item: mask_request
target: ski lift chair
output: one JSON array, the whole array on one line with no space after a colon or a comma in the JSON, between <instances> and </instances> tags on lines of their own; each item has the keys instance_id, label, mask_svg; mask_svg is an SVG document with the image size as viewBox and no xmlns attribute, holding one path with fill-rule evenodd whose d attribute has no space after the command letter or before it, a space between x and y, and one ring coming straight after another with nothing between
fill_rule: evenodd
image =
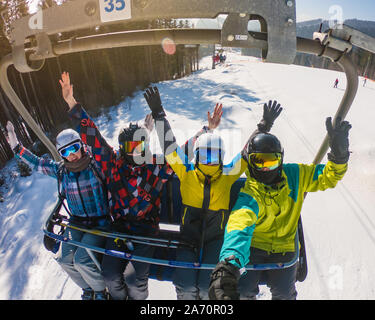
<instances>
[{"instance_id":1,"label":"ski lift chair","mask_svg":"<svg viewBox=\"0 0 375 320\"><path fill-rule=\"evenodd\" d=\"M92 252L96 252L110 255L125 259L141 261L151 264L150 269L150 278L162 281L172 281L173 270L177 267L200 269L198 268L213 269L217 264L208 265L208 264L203 265L198 261L175 261L176 255L179 246L192 246L180 240L179 233L179 225L181 221L182 201L180 191L180 182L176 175L164 185L162 192L161 207L160 234L156 237L146 237L115 233L111 233L110 230L101 228L91 229L86 226L75 223L68 223L68 220L61 211L64 207L60 198L47 222L44 231L45 235L59 241L63 241L85 248L96 263L100 269L100 262L96 260ZM92 233L106 237L110 237L125 240L129 243L140 241L155 247L155 252L152 259L141 257L133 257L130 251L126 253L122 253L91 246L65 238L61 234L65 228L79 229L80 231ZM276 262L274 263L247 265L246 270L257 270L280 269L289 267L298 262L299 256L299 250L296 250L294 256L290 261L282 263ZM230 209L234 206L241 188L245 185L246 178L240 178L232 185L230 199ZM298 231L296 237L296 247L298 247ZM61 229L56 231L53 226L59 226Z\"/></svg>"},{"instance_id":2,"label":"ski lift chair","mask_svg":"<svg viewBox=\"0 0 375 320\"><path fill-rule=\"evenodd\" d=\"M177 44L219 44L223 47L256 48L261 50L265 62L292 64L297 52L312 54L331 59L346 73L347 87L338 109L333 119L334 124L338 116L344 119L351 106L358 88L358 78L357 69L348 55L353 45L375 53L375 40L347 26L335 27L324 33L319 32L314 35L314 40L296 37L296 0L206 0L204 7L201 0L160 0L127 0L119 1L119 6L107 7L105 0L83 0L81 1L68 1L59 6L55 5L32 16L21 17L10 24L8 37L13 51L0 61L0 83L4 91L16 109L51 153L56 161L60 159L54 146L31 116L14 90L8 78L7 68L12 64L20 72L35 72L42 68L46 59L70 53L116 47L158 45L167 37L172 39ZM97 26L112 25L121 25L125 21L140 21L156 19L195 18L214 18L223 13L228 14L221 30L175 29L126 31L113 33L91 35ZM162 221L175 224L179 223L180 202L178 181L174 179L163 191L162 214ZM53 231L54 215L62 209L59 202L43 230L47 235L59 241L69 241ZM109 252L102 248L85 247L89 250L129 259L139 259L127 253ZM326 136L313 161L317 165L328 151L328 136ZM72 37L68 40L59 41L57 35L85 29L86 34L79 37ZM153 276L158 279L170 279L168 268L156 269L152 267ZM155 258L147 262L165 267L182 267L162 259ZM231 190L231 204L233 205L244 179L239 179ZM259 20L261 28L260 32L248 31L249 20ZM171 249L177 243L167 239L148 239L163 246L167 243ZM101 231L104 236L126 238L122 235ZM301 223L297 233L303 239ZM193 264L187 267L212 267ZM176 231L168 231L169 235L176 235ZM142 241L145 239L133 238L134 241ZM306 277L306 271L299 279ZM81 246L80 242L71 244ZM85 230L90 233L97 230ZM296 236L296 248L299 240Z\"/></svg>"},{"instance_id":3,"label":"ski lift chair","mask_svg":"<svg viewBox=\"0 0 375 320\"><path fill-rule=\"evenodd\" d=\"M161 205L161 224L179 223L181 222L182 202L180 191L180 181L175 175L164 187ZM163 281L172 281L172 277L174 268L173 266L165 266L153 264L150 269L150 278L151 278ZM246 270L258 270L277 269L289 267L298 262L299 256L299 250L295 250L295 254L291 260L285 263L281 263L277 262L268 264L256 265L247 265ZM230 210L232 209L238 197L240 190L245 185L246 178L240 178L232 185L230 197ZM158 248L155 253L155 257L165 259L174 260L176 255L176 249ZM298 231L296 237L296 245L298 245ZM193 262L200 263L197 261L191 261ZM212 265L212 269L216 266Z\"/></svg>"}]
</instances>

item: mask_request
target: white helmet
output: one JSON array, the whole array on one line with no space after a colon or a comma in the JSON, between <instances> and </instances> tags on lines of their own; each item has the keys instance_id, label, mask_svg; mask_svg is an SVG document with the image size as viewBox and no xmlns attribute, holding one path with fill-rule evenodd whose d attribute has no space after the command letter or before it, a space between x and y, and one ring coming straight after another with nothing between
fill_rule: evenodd
<instances>
[{"instance_id":1,"label":"white helmet","mask_svg":"<svg viewBox=\"0 0 375 320\"><path fill-rule=\"evenodd\" d=\"M62 131L57 135L56 140L56 145L57 151L59 151L70 145L75 143L76 142L80 142L82 145L82 143L79 133L72 129L67 129Z\"/></svg>"},{"instance_id":2,"label":"white helmet","mask_svg":"<svg viewBox=\"0 0 375 320\"><path fill-rule=\"evenodd\" d=\"M194 152L197 161L206 163L213 163L217 162L222 163L224 156L225 152L224 143L221 137L213 133L205 133L199 137L195 145Z\"/></svg>"}]
</instances>

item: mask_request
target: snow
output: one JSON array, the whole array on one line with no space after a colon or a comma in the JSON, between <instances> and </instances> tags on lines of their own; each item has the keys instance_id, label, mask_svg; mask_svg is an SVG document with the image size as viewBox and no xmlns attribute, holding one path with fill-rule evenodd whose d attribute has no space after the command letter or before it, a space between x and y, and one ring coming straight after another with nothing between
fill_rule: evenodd
<instances>
[{"instance_id":1,"label":"snow","mask_svg":"<svg viewBox=\"0 0 375 320\"><path fill-rule=\"evenodd\" d=\"M211 57L204 57L200 63L201 70L186 78L157 83L170 123L180 145L205 124L208 110L212 110L217 102L222 103L224 112L218 132L226 142L226 163L240 150L262 115L263 103L275 98L285 108L271 131L280 138L285 150L285 162L311 163L325 135L325 118L334 114L343 95L346 81L344 73L291 65L266 64L255 58L242 56L236 50L227 52L227 64L211 70ZM360 77L360 83L355 101L347 117L353 127L350 133L350 148L352 152L347 173L336 189L307 194L302 212L309 267L308 278L302 283L297 283L298 299L374 299L375 267L375 218L372 211L375 206L375 142L375 127L372 122L375 117L375 108L373 103L375 96L375 83L369 80L364 88ZM16 160L11 160L2 171L6 179L5 187L1 187L5 201L0 204L0 300L34 300L79 299L81 291L67 276L54 260L54 255L43 248L43 225L54 205L57 197L56 180L36 173L24 178L15 173ZM143 92L139 91L134 96L95 119L102 133L111 145L117 148L117 137L121 128L130 121L141 121L149 111L143 96ZM172 283L150 280L150 299L172 300L177 298ZM154 130L151 141L153 150L160 153L160 148ZM259 299L270 299L269 289L262 285ZM332 88L336 77L340 80L338 89Z\"/></svg>"}]
</instances>

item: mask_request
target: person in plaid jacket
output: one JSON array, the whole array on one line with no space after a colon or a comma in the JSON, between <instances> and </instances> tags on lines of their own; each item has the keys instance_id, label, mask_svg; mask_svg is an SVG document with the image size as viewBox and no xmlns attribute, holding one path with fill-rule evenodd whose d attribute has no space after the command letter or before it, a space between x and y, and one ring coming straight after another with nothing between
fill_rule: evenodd
<instances>
[{"instance_id":1,"label":"person in plaid jacket","mask_svg":"<svg viewBox=\"0 0 375 320\"><path fill-rule=\"evenodd\" d=\"M132 124L122 130L119 136L120 151L116 151L106 142L93 121L79 103L75 100L69 74L64 72L61 77L60 83L62 88L63 96L69 107L69 115L74 126L80 134L83 141L90 146L95 159L105 176L108 189L112 197L110 201L111 207L112 227L114 231L133 233L139 235L154 235L158 233L158 228L161 194L163 186L172 176L174 172L164 159L164 155L153 155L147 146L149 133L153 127L153 120L151 115L146 116L144 127ZM105 255L102 262L103 275L112 298L118 300L131 299L142 300L148 297L148 286L149 264L136 262L132 263L135 270L135 280L131 282L131 276L127 282L123 275L128 264L128 260ZM220 120L219 106L217 104L213 116L208 112L209 127L204 127L182 147L187 155L193 155L192 150L195 142L198 137L209 130L216 128ZM154 252L154 247L148 245L134 244L133 254L145 257L151 257ZM116 242L112 239L107 239L106 249L123 250L128 250L124 243Z\"/></svg>"},{"instance_id":2,"label":"person in plaid jacket","mask_svg":"<svg viewBox=\"0 0 375 320\"><path fill-rule=\"evenodd\" d=\"M58 189L59 195L66 199L67 205L66 210L69 215L69 222L77 222L91 227L96 226L105 226L108 222L108 209L107 192L102 180L100 169L96 167L96 162L92 160L91 156L82 142L78 133L70 128L60 132L56 138L56 146L64 161L57 162L46 158L38 157L19 143L12 123L8 122L7 126L9 141L16 157L26 163L37 172L54 178L58 180ZM79 248L70 244L63 242L56 260L72 279L83 291L82 300L107 300L106 286L100 270L84 248ZM104 246L105 239L96 235L86 233L66 227L63 236L75 241L96 246ZM58 249L53 248L54 242L48 237L46 247L56 254Z\"/></svg>"}]
</instances>

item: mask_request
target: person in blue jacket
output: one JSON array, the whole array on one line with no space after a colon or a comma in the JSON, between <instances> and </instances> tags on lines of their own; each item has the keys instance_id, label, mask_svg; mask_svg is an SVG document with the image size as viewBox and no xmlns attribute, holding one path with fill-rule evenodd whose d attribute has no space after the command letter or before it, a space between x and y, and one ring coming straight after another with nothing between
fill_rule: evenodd
<instances>
[{"instance_id":1,"label":"person in blue jacket","mask_svg":"<svg viewBox=\"0 0 375 320\"><path fill-rule=\"evenodd\" d=\"M50 176L58 180L59 195L66 199L69 222L77 222L88 227L103 226L107 225L108 205L106 189L103 185L101 174L90 154L84 145L78 133L71 129L62 130L56 138L56 147L63 160L60 162L38 157L19 143L12 123L8 122L7 126L9 141L16 157L20 159L39 173ZM59 254L56 259L59 264L76 284L83 290L81 300L107 300L108 296L104 280L100 270L85 249L63 242L61 246ZM77 230L67 227L62 235L72 240L99 247L104 246L105 241L102 237Z\"/></svg>"}]
</instances>

